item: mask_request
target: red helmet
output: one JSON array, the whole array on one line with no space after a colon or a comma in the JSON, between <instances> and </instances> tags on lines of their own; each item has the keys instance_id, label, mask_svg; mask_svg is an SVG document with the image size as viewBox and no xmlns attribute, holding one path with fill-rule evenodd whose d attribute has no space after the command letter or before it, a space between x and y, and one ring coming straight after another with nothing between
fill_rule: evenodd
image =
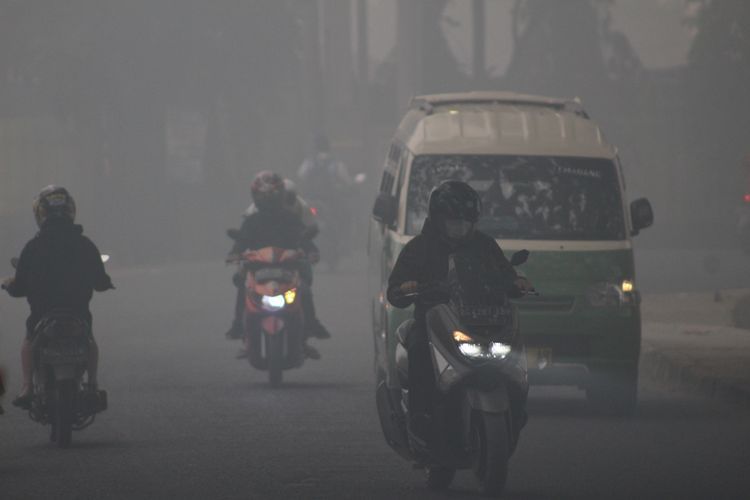
<instances>
[{"instance_id":1,"label":"red helmet","mask_svg":"<svg viewBox=\"0 0 750 500\"><path fill-rule=\"evenodd\" d=\"M262 171L256 175L251 186L251 191L253 199L258 210L270 210L282 208L285 194L285 185L282 177L275 173L270 171Z\"/></svg>"}]
</instances>

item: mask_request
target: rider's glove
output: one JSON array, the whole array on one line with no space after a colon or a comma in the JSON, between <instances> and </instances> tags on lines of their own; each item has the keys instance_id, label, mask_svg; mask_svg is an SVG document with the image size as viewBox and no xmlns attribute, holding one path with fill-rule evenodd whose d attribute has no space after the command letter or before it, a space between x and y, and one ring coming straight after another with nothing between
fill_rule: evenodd
<instances>
[{"instance_id":1,"label":"rider's glove","mask_svg":"<svg viewBox=\"0 0 750 500\"><path fill-rule=\"evenodd\" d=\"M15 280L15 277L8 277L3 280L1 285L0 286L1 289L7 290L12 286Z\"/></svg>"},{"instance_id":2,"label":"rider's glove","mask_svg":"<svg viewBox=\"0 0 750 500\"><path fill-rule=\"evenodd\" d=\"M418 283L415 281L408 281L403 283L399 286L399 290L404 294L408 294L416 292L416 291L418 287Z\"/></svg>"},{"instance_id":3,"label":"rider's glove","mask_svg":"<svg viewBox=\"0 0 750 500\"><path fill-rule=\"evenodd\" d=\"M311 264L316 264L320 262L320 253L316 251L311 251L306 255L308 255L308 259Z\"/></svg>"},{"instance_id":4,"label":"rider's glove","mask_svg":"<svg viewBox=\"0 0 750 500\"><path fill-rule=\"evenodd\" d=\"M527 278L523 277L518 277L514 282L514 284L522 294L526 294L534 290L534 288L532 284Z\"/></svg>"}]
</instances>

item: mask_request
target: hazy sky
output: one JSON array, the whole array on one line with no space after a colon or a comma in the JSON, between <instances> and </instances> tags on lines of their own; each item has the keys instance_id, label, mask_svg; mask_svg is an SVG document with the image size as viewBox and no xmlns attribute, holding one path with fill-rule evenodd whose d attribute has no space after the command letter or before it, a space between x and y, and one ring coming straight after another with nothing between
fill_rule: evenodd
<instances>
[{"instance_id":1,"label":"hazy sky","mask_svg":"<svg viewBox=\"0 0 750 500\"><path fill-rule=\"evenodd\" d=\"M666 68L684 64L692 35L690 28L685 22L686 0L616 0L612 10L614 29L624 32L629 38L634 48L647 68ZM486 0L487 34L487 65L496 74L502 74L509 63L512 52L510 10L514 0ZM368 11L370 18L370 47L373 63L379 63L394 46L396 38L396 0L368 0ZM471 0L451 0L446 9L445 16L449 21L442 23L449 44L461 63L468 68L471 62L472 45L471 38Z\"/></svg>"}]
</instances>

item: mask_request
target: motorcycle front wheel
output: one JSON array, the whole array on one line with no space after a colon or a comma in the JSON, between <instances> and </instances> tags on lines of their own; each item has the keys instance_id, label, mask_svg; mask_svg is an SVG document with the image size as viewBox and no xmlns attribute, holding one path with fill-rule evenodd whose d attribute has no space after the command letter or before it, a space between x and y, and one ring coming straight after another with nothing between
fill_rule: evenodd
<instances>
[{"instance_id":1,"label":"motorcycle front wheel","mask_svg":"<svg viewBox=\"0 0 750 500\"><path fill-rule=\"evenodd\" d=\"M474 472L478 480L483 494L493 496L499 496L505 487L508 471L508 465L511 447L507 414L501 414L482 412L477 412L473 424L473 431L477 452L477 456L474 467Z\"/></svg>"},{"instance_id":2,"label":"motorcycle front wheel","mask_svg":"<svg viewBox=\"0 0 750 500\"><path fill-rule=\"evenodd\" d=\"M70 446L72 438L72 429L74 414L75 382L72 380L57 381L57 386L53 426L53 433L56 434L56 440L59 447L66 448Z\"/></svg>"},{"instance_id":3,"label":"motorcycle front wheel","mask_svg":"<svg viewBox=\"0 0 750 500\"><path fill-rule=\"evenodd\" d=\"M276 387L282 383L283 377L283 371L282 366L284 355L284 338L281 332L271 335L266 335L267 347L268 364L269 382L271 386Z\"/></svg>"}]
</instances>

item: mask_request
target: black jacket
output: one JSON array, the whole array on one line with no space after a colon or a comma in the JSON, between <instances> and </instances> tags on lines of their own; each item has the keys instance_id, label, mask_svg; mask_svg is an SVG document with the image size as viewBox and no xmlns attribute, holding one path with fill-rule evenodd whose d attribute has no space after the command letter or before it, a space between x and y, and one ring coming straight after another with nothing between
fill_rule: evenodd
<instances>
[{"instance_id":1,"label":"black jacket","mask_svg":"<svg viewBox=\"0 0 750 500\"><path fill-rule=\"evenodd\" d=\"M233 246L232 253L239 254L246 250L255 250L270 246L287 249L301 249L308 253L315 250L310 238L306 236L306 229L298 216L285 210L270 212L261 210L246 217L240 229L240 235Z\"/></svg>"},{"instance_id":2,"label":"black jacket","mask_svg":"<svg viewBox=\"0 0 750 500\"><path fill-rule=\"evenodd\" d=\"M405 282L414 281L420 284L425 284L444 280L448 275L449 257L452 253L459 252L479 253L478 257L492 269L500 271L506 270L515 274L512 266L495 240L491 237L477 230L473 231L470 237L458 247L453 247L444 240L428 219L425 223L421 232L404 246L389 277L387 296L388 300L394 307L403 308L410 306L414 301L410 298L404 298L399 291L399 287ZM416 301L414 317L420 325L424 324L425 314L430 306Z\"/></svg>"},{"instance_id":3,"label":"black jacket","mask_svg":"<svg viewBox=\"0 0 750 500\"><path fill-rule=\"evenodd\" d=\"M14 281L8 289L8 293L14 297L26 297L31 308L31 318L39 319L51 310L57 308L68 308L90 320L90 313L88 307L94 291L103 291L113 288L111 280L104 269L99 250L87 237L83 236L83 228L68 221L51 219L44 225L34 238L27 243L22 251L18 262Z\"/></svg>"}]
</instances>

